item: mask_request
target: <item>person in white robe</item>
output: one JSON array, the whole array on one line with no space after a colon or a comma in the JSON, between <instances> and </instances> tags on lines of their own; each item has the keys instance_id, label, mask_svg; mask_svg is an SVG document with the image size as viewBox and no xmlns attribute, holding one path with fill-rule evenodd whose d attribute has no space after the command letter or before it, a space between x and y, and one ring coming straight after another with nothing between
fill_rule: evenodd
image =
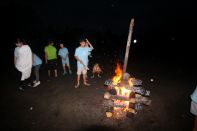
<instances>
[{"instance_id":1,"label":"person in white robe","mask_svg":"<svg viewBox=\"0 0 197 131\"><path fill-rule=\"evenodd\" d=\"M14 63L17 70L22 73L21 80L19 87L19 89L23 89L23 87L24 87L26 83L25 81L29 79L31 75L32 65L32 53L31 48L27 45L25 45L25 41L23 40L18 39L16 43L16 47L14 51Z\"/></svg>"}]
</instances>

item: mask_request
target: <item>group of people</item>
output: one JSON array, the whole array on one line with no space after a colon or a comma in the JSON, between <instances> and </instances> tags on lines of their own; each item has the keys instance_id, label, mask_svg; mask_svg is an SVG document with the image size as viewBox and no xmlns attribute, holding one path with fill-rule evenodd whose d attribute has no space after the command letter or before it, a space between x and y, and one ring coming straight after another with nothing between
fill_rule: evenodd
<instances>
[{"instance_id":1,"label":"group of people","mask_svg":"<svg viewBox=\"0 0 197 131\"><path fill-rule=\"evenodd\" d=\"M23 88L27 86L31 86L36 87L41 84L40 83L39 74L39 70L42 64L42 60L34 53L32 52L30 47L27 45L23 39L17 39L15 43L16 47L14 51L14 63L17 70L22 73L20 82L19 87L20 90L24 90ZM90 85L87 81L87 70L89 70L88 65L89 61L88 57L91 56L91 52L94 48L90 42L86 39L82 39L80 41L79 40L80 46L76 48L74 56L77 61L77 81L75 87L77 89L80 85L81 74L83 77L83 83L86 87ZM47 64L48 72L48 76L50 80L51 74L51 70L54 70L54 76L56 77L58 76L57 71L57 50L54 45L53 47L54 42L50 41L44 50L45 54L45 63ZM69 61L69 54L68 49L64 46L63 42L59 44L60 48L58 54L60 57L62 62L63 70L63 75L68 74L66 73L72 74ZM193 131L197 131L197 86L191 96L191 103L190 112L195 115L195 119ZM96 63L93 68L92 72L93 74L92 78L93 78L95 73L97 73L98 77L100 77L100 73L102 72L98 64ZM29 79L31 75L32 67L34 68L35 80L31 83ZM68 71L66 69L67 67Z\"/></svg>"},{"instance_id":2,"label":"group of people","mask_svg":"<svg viewBox=\"0 0 197 131\"><path fill-rule=\"evenodd\" d=\"M24 90L24 87L29 86L36 87L41 84L39 76L39 71L42 64L43 63L40 57L33 52L32 51L30 47L26 44L24 39L17 39L15 43L16 47L14 51L14 63L17 70L22 73L21 77L19 87L20 90ZM47 46L44 48L45 56L45 62L47 66L48 72L48 80L50 80L52 71L54 71L54 77L58 77L57 68L57 54L61 59L63 70L63 75L70 74L72 74L72 71L70 67L69 58L69 52L67 48L66 47L65 48L63 43L59 44L60 48L57 53L57 50L52 41L49 41ZM83 77L83 82L84 86L88 86L90 85L87 81L87 72L89 69L88 65L89 61L89 57L91 57L91 52L94 48L90 42L86 39L81 39L79 42L80 46L76 48L74 56L77 61L77 78L75 88L78 88L80 85L81 74ZM35 80L30 80L31 73L33 67L34 71ZM101 71L102 70L98 69L98 77L100 77L100 75L99 75Z\"/></svg>"}]
</instances>

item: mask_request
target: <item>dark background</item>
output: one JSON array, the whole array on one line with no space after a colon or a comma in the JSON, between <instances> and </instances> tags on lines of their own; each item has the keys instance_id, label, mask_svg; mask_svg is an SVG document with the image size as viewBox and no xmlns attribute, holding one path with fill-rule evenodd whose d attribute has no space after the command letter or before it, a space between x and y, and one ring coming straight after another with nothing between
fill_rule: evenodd
<instances>
[{"instance_id":1,"label":"dark background","mask_svg":"<svg viewBox=\"0 0 197 131\"><path fill-rule=\"evenodd\" d=\"M100 54L100 58L101 62L105 54L111 55L111 59L120 60L122 61L124 57L125 49L130 21L131 17L135 19L135 23L133 35L132 39L137 39L138 43L131 45L131 51L129 59L129 62L140 61L146 63L159 63L164 66L175 66L187 72L196 72L195 51L196 42L195 37L196 23L194 1L190 0L186 1L173 0L173 1L164 0L160 1L146 1L140 0L136 1L132 0L128 1L112 0L103 0L96 1L88 0L80 1L72 0L74 1L61 0L57 1L47 0L40 1L32 0L28 1L17 0L13 1L0 1L1 23L0 25L2 34L0 52L2 57L3 65L9 70L8 66L13 67L13 54L15 46L14 42L17 37L24 38L31 47L33 51L43 58L44 54L43 50L48 40L53 40L58 48L58 43L63 41L70 52L70 56L73 57L74 51L78 45L78 40L82 37L86 37L89 39L96 49L93 53ZM96 56L95 59L99 60Z\"/></svg>"},{"instance_id":2,"label":"dark background","mask_svg":"<svg viewBox=\"0 0 197 131\"><path fill-rule=\"evenodd\" d=\"M65 120L71 121L70 125L71 129L75 127L79 128L82 122L84 127L88 122L103 123L100 119L101 116L106 119L103 115L104 111L100 111L101 106L95 106L90 104L103 100L103 92L95 88L102 88L105 80L113 76L115 65L118 61L123 62L130 21L131 17L135 19L135 24L132 40L137 39L138 43L132 43L131 45L127 71L133 75L143 80L144 86L150 88L153 104L139 116L135 118L136 122L132 124L122 124L128 131L130 126L137 126L130 128L142 130L156 130L164 128L164 130L191 130L193 126L193 121L194 117L189 110L191 98L189 97L196 85L197 72L196 55L196 17L195 2L191 0L184 1L176 0L154 0L150 1L144 0L131 0L127 1L119 0L74 0L70 1L66 0L31 0L25 1L19 0L5 1L0 1L0 14L1 44L0 48L1 64L1 92L0 98L1 102L0 107L2 116L1 120L4 126L3 130L15 129L22 130L44 130L52 128L51 130L66 129ZM93 86L86 89L82 88L75 90L74 87L76 74L64 77L60 75L57 79L51 82L46 82L47 72L44 63L41 69L41 78L42 84L37 88L27 88L22 94L16 87L18 81L16 76L17 72L13 64L13 54L15 46L14 41L19 37L24 38L31 47L33 51L37 54L44 60L44 46L46 46L48 40L53 40L58 49L58 42L64 42L70 53L71 68L76 72L76 62L73 56L76 47L79 46L78 40L82 37L87 37L95 48L90 59L90 69L93 63L97 62L101 64L104 71L104 76L99 80L90 80ZM91 113L88 114L89 109L97 109L97 114ZM29 107L35 106L33 113L29 113ZM71 112L76 109L80 111L73 116ZM149 78L154 78L155 82L151 83ZM66 102L70 103L73 106L62 104ZM61 73L61 65L57 70ZM75 125L72 121L79 122ZM86 107L82 104L87 102ZM75 101L68 101L72 98ZM37 123L32 125L32 121ZM92 98L89 101L88 97Z\"/></svg>"},{"instance_id":3,"label":"dark background","mask_svg":"<svg viewBox=\"0 0 197 131\"><path fill-rule=\"evenodd\" d=\"M26 39L27 43L35 47L42 46L46 44L47 39L53 39L55 42L64 41L68 47L76 43L81 35L86 36L97 44L99 45L103 39L109 39L110 41L105 44L110 46L125 47L127 38L129 24L131 18L135 18L135 24L133 38L136 38L140 42L136 45L142 52L152 53L156 56L160 55L165 56L169 55L173 60L173 56L182 61L186 60L193 55L194 39L195 25L196 21L195 16L194 1L189 0L187 1L169 0L155 1L157 0L149 1L140 0L136 1L132 0L128 1L112 0L102 0L96 1L88 0L80 1L72 0L74 1L62 0L57 1L47 0L40 1L34 0L25 1L21 0L17 0L13 1L0 1L1 13L1 31L3 35L2 40L3 38L3 51L13 48L14 40L18 37L22 37Z\"/></svg>"}]
</instances>

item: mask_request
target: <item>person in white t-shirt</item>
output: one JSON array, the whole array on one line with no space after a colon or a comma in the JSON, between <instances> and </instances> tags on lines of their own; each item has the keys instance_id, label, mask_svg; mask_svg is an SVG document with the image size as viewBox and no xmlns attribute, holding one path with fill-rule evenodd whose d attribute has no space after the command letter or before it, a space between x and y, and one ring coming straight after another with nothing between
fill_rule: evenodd
<instances>
[{"instance_id":1,"label":"person in white t-shirt","mask_svg":"<svg viewBox=\"0 0 197 131\"><path fill-rule=\"evenodd\" d=\"M85 86L89 86L91 84L88 84L86 79L87 77L86 78L87 74L87 70L89 70L88 65L88 56L91 50L92 51L94 49L90 42L88 42L89 46L90 47L87 47L85 46L87 41L88 41L87 39L85 40L80 40L80 46L76 48L75 53L75 55L74 55L77 61L77 85L76 83L75 88L78 88L80 84L80 77L82 73L83 75L83 83Z\"/></svg>"}]
</instances>

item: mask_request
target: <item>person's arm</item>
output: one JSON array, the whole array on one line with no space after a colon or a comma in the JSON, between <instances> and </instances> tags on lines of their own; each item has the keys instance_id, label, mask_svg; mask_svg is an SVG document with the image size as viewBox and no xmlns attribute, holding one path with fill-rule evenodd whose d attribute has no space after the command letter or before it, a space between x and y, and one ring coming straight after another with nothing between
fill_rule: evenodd
<instances>
[{"instance_id":1,"label":"person's arm","mask_svg":"<svg viewBox=\"0 0 197 131\"><path fill-rule=\"evenodd\" d=\"M44 50L45 54L45 63L47 64L48 61L46 60L48 59L47 52L47 48L45 46Z\"/></svg>"},{"instance_id":2,"label":"person's arm","mask_svg":"<svg viewBox=\"0 0 197 131\"><path fill-rule=\"evenodd\" d=\"M69 58L69 52L66 57L67 58Z\"/></svg>"},{"instance_id":3,"label":"person's arm","mask_svg":"<svg viewBox=\"0 0 197 131\"><path fill-rule=\"evenodd\" d=\"M80 57L76 56L75 55L75 59L80 62L83 66L85 66L82 60L78 58Z\"/></svg>"},{"instance_id":4,"label":"person's arm","mask_svg":"<svg viewBox=\"0 0 197 131\"><path fill-rule=\"evenodd\" d=\"M66 47L67 52L66 57L66 59L69 58L69 52L67 48Z\"/></svg>"},{"instance_id":5,"label":"person's arm","mask_svg":"<svg viewBox=\"0 0 197 131\"><path fill-rule=\"evenodd\" d=\"M48 57L46 53L45 54L45 61L47 65L47 61Z\"/></svg>"},{"instance_id":6,"label":"person's arm","mask_svg":"<svg viewBox=\"0 0 197 131\"><path fill-rule=\"evenodd\" d=\"M87 42L91 49L92 51L94 48L87 38L86 37L86 42Z\"/></svg>"},{"instance_id":7,"label":"person's arm","mask_svg":"<svg viewBox=\"0 0 197 131\"><path fill-rule=\"evenodd\" d=\"M62 60L63 58L61 55L60 49L58 52L58 55Z\"/></svg>"}]
</instances>

